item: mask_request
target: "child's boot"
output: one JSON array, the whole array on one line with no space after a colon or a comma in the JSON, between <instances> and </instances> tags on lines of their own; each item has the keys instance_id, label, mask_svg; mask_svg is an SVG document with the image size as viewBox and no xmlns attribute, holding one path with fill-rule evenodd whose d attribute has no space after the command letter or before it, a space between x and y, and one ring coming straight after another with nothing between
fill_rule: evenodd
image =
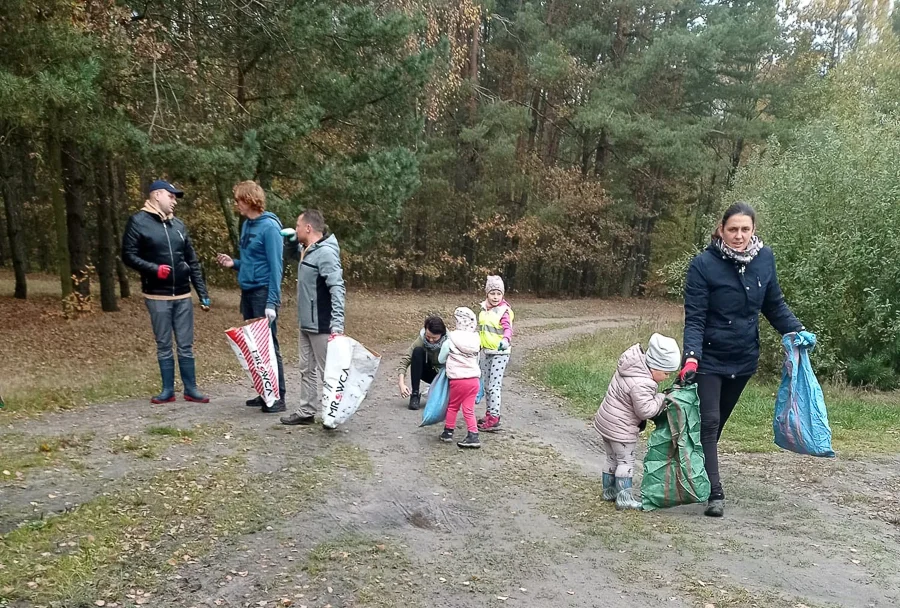
<instances>
[{"instance_id":1,"label":"child's boot","mask_svg":"<svg viewBox=\"0 0 900 608\"><path fill-rule=\"evenodd\" d=\"M605 501L615 501L618 493L615 486L615 479L614 474L604 472L602 477L603 481L603 486L602 499Z\"/></svg>"},{"instance_id":2,"label":"child's boot","mask_svg":"<svg viewBox=\"0 0 900 608\"><path fill-rule=\"evenodd\" d=\"M641 502L635 499L632 492L632 478L623 478L615 477L615 486L617 491L616 502L616 508L619 510L641 510Z\"/></svg>"},{"instance_id":3,"label":"child's boot","mask_svg":"<svg viewBox=\"0 0 900 608\"><path fill-rule=\"evenodd\" d=\"M481 447L481 445L478 433L467 432L467 436L463 441L457 442L458 447L463 448L473 449L477 449Z\"/></svg>"},{"instance_id":4,"label":"child's boot","mask_svg":"<svg viewBox=\"0 0 900 608\"><path fill-rule=\"evenodd\" d=\"M446 442L448 443L453 441L454 429L445 427L439 438L442 442Z\"/></svg>"}]
</instances>

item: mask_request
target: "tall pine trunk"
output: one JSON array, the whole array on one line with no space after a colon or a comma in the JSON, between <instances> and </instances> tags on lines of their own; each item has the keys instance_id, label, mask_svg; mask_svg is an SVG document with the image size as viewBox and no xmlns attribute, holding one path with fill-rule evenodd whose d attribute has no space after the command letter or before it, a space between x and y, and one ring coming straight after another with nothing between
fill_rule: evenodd
<instances>
[{"instance_id":1,"label":"tall pine trunk","mask_svg":"<svg viewBox=\"0 0 900 608\"><path fill-rule=\"evenodd\" d=\"M85 207L87 175L80 149L73 141L65 140L62 146L62 165L65 189L64 193L66 208L67 240L70 259L70 269L74 290L80 298L79 306L87 306L90 298L90 273L86 237Z\"/></svg>"},{"instance_id":2,"label":"tall pine trunk","mask_svg":"<svg viewBox=\"0 0 900 608\"><path fill-rule=\"evenodd\" d=\"M62 149L57 127L52 123L48 128L47 147L47 162L49 178L51 186L51 199L56 236L55 251L55 260L60 281L61 293L64 303L72 293L71 273L67 230L66 203L64 192L62 166Z\"/></svg>"},{"instance_id":3,"label":"tall pine trunk","mask_svg":"<svg viewBox=\"0 0 900 608\"><path fill-rule=\"evenodd\" d=\"M12 152L9 147L0 147L0 178L2 178L2 192L6 217L6 225L9 242L10 256L12 258L15 280L14 297L20 299L27 299L26 257L24 242L19 213L22 205L21 199L18 195L20 191L15 185L18 180L14 180L14 167L11 161Z\"/></svg>"},{"instance_id":4,"label":"tall pine trunk","mask_svg":"<svg viewBox=\"0 0 900 608\"><path fill-rule=\"evenodd\" d=\"M126 174L123 164L114 160L110 160L111 197L110 218L112 228L115 250L116 272L119 284L120 297L124 299L130 297L130 285L127 271L121 256L122 236L122 225L120 221L120 210L127 199Z\"/></svg>"},{"instance_id":5,"label":"tall pine trunk","mask_svg":"<svg viewBox=\"0 0 900 608\"><path fill-rule=\"evenodd\" d=\"M215 177L215 186L221 209L228 230L229 238L231 242L233 255L237 256L240 250L239 243L239 233L233 210L231 198L226 195L225 191L222 187L218 177Z\"/></svg>"},{"instance_id":6,"label":"tall pine trunk","mask_svg":"<svg viewBox=\"0 0 900 608\"><path fill-rule=\"evenodd\" d=\"M95 166L96 172L95 180L97 203L98 247L98 269L100 288L101 307L104 312L113 312L118 310L116 295L116 252L113 229L112 210L114 202L113 187L113 170L107 152L102 152L98 157L98 161Z\"/></svg>"}]
</instances>

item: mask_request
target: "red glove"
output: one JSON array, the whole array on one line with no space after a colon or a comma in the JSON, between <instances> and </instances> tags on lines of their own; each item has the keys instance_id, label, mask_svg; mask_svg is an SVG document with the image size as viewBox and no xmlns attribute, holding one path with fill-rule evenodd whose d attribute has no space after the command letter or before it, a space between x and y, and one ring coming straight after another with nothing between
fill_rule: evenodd
<instances>
[{"instance_id":1,"label":"red glove","mask_svg":"<svg viewBox=\"0 0 900 608\"><path fill-rule=\"evenodd\" d=\"M170 275L172 268L167 265L160 265L157 271L157 275L159 279L166 279Z\"/></svg>"},{"instance_id":2,"label":"red glove","mask_svg":"<svg viewBox=\"0 0 900 608\"><path fill-rule=\"evenodd\" d=\"M683 384L693 382L698 368L698 363L692 359L686 362L679 375L679 381Z\"/></svg>"}]
</instances>

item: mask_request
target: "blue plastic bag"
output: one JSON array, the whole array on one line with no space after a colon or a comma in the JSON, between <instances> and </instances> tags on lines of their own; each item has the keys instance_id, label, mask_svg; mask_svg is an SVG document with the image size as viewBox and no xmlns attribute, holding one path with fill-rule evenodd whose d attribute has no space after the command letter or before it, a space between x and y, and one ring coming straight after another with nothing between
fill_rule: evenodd
<instances>
[{"instance_id":1,"label":"blue plastic bag","mask_svg":"<svg viewBox=\"0 0 900 608\"><path fill-rule=\"evenodd\" d=\"M773 425L775 442L779 447L800 454L824 457L835 457L831 442L831 433L823 393L812 369L808 353L815 345L815 335L807 332L785 334L782 341L786 356L783 368L782 381L777 395Z\"/></svg>"},{"instance_id":2,"label":"blue plastic bag","mask_svg":"<svg viewBox=\"0 0 900 608\"><path fill-rule=\"evenodd\" d=\"M449 381L444 370L442 368L430 386L426 403L423 409L422 421L419 427L435 424L445 420L449 401Z\"/></svg>"},{"instance_id":3,"label":"blue plastic bag","mask_svg":"<svg viewBox=\"0 0 900 608\"><path fill-rule=\"evenodd\" d=\"M481 378L479 378L479 390L476 396L476 401L475 399L476 406L478 403L479 405L482 400L484 396L484 386L483 382Z\"/></svg>"}]
</instances>

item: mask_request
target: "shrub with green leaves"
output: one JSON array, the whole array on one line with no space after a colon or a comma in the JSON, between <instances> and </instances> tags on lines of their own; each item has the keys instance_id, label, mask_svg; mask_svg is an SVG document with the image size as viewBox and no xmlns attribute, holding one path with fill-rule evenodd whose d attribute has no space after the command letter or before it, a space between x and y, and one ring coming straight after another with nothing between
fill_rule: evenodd
<instances>
[{"instance_id":1,"label":"shrub with green leaves","mask_svg":"<svg viewBox=\"0 0 900 608\"><path fill-rule=\"evenodd\" d=\"M850 383L890 390L900 385L900 86L900 69L895 62L883 62L883 55L861 53L829 78L830 103L811 123L792 134L791 144L782 146L775 139L739 173L735 186L722 205L744 199L758 210L758 233L775 252L780 280L787 302L809 329L817 333L820 339L814 362L819 373L846 378ZM777 370L783 357L774 331L763 330L764 369ZM676 292L682 292L684 260L675 260L664 271ZM896 49L886 55L900 58Z\"/></svg>"}]
</instances>

